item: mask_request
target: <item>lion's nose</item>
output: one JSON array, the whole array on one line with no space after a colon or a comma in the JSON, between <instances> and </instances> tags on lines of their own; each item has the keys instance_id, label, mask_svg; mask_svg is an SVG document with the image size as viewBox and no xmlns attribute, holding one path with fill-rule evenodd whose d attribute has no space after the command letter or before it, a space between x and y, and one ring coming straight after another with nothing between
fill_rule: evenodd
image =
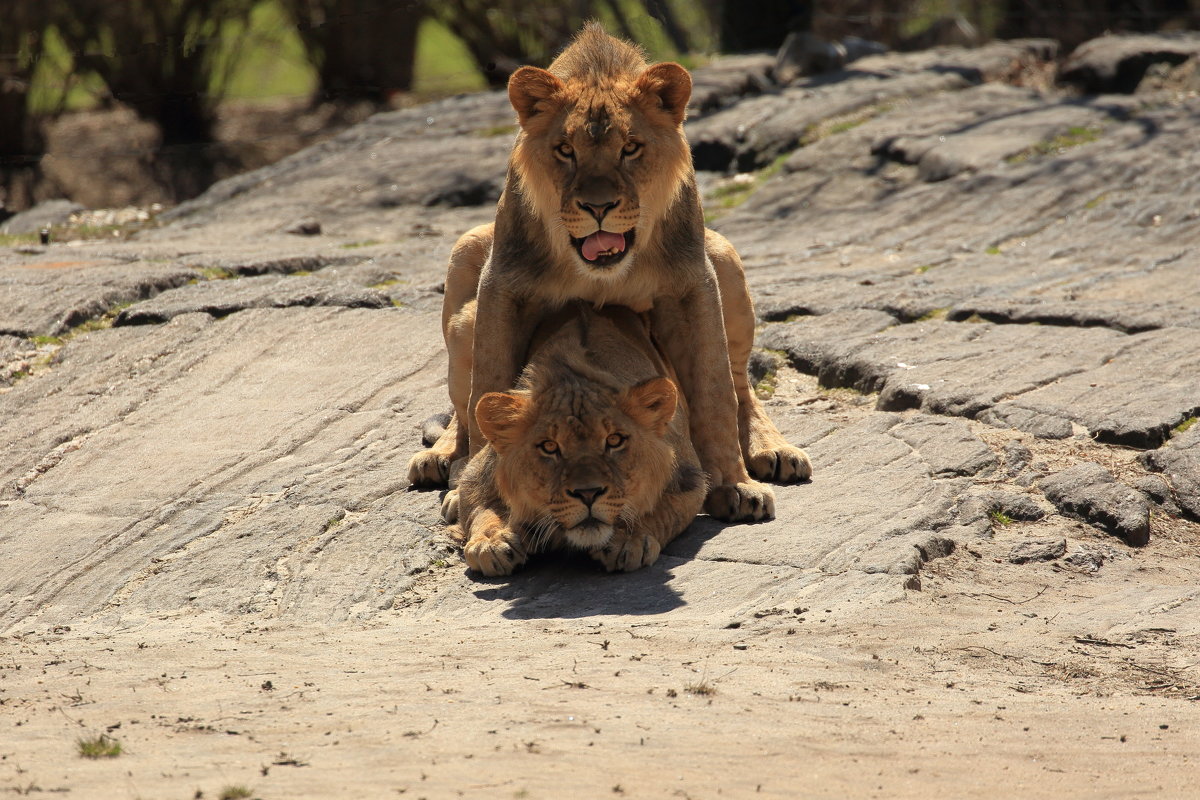
<instances>
[{"instance_id":1,"label":"lion's nose","mask_svg":"<svg viewBox=\"0 0 1200 800\"><path fill-rule=\"evenodd\" d=\"M595 203L579 201L578 204L580 208L589 213L599 222L603 220L607 213L618 206L621 201L617 200L612 202L602 203Z\"/></svg>"},{"instance_id":2,"label":"lion's nose","mask_svg":"<svg viewBox=\"0 0 1200 800\"><path fill-rule=\"evenodd\" d=\"M574 489L566 491L568 495L578 499L582 502L590 509L596 500L607 492L607 487L591 487L587 488Z\"/></svg>"}]
</instances>

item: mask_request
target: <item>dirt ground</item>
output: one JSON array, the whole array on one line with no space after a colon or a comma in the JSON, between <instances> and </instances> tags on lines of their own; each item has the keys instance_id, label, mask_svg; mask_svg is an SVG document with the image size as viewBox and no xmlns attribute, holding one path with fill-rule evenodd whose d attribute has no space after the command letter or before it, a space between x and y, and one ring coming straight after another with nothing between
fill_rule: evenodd
<instances>
[{"instance_id":1,"label":"dirt ground","mask_svg":"<svg viewBox=\"0 0 1200 800\"><path fill-rule=\"evenodd\" d=\"M0 786L15 794L97 798L560 797L1112 797L1189 797L1200 774L1200 653L1195 635L1173 629L1173 609L1162 608L1163 627L1122 626L1122 602L1139 587L1194 583L1196 525L1160 530L1152 552L1128 551L1095 574L1054 564L1013 566L1004 559L1013 540L1036 535L1039 523L1016 523L923 568L919 590L898 590L889 603L847 607L768 606L735 618L711 613L702 600L655 616L621 613L620 591L634 576L603 576L581 561L549 557L512 579L482 580L467 574L460 557L450 552L395 601L392 611L360 624L327 624L315 617L275 624L259 615L238 619L193 612L108 614L101 623L15 631L0 641L0 706L8 733L0 747ZM576 581L614 594L610 613L520 612L504 599L549 581L552 588ZM783 371L775 406L806 400L840 424L871 413L852 393L819 391L812 378ZM121 742L120 756L91 760L77 756L78 741L103 735ZM689 579L712 563L664 557L668 573ZM1103 540L1081 523L1073 536Z\"/></svg>"}]
</instances>

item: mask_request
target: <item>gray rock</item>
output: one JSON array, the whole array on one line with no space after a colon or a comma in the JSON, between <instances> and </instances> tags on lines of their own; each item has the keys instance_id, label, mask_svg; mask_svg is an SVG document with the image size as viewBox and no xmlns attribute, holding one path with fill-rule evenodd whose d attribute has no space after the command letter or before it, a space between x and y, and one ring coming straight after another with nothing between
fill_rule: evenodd
<instances>
[{"instance_id":1,"label":"gray rock","mask_svg":"<svg viewBox=\"0 0 1200 800\"><path fill-rule=\"evenodd\" d=\"M891 433L914 449L935 477L965 476L987 474L995 470L997 462L990 449L972 433L969 426L963 420L918 416L892 428Z\"/></svg>"},{"instance_id":2,"label":"gray rock","mask_svg":"<svg viewBox=\"0 0 1200 800\"><path fill-rule=\"evenodd\" d=\"M305 236L312 236L319 235L322 231L322 227L320 222L317 218L308 217L289 225L284 228L284 232L296 235Z\"/></svg>"},{"instance_id":3,"label":"gray rock","mask_svg":"<svg viewBox=\"0 0 1200 800\"><path fill-rule=\"evenodd\" d=\"M35 234L45 228L67 223L72 215L85 210L84 206L65 199L45 201L30 209L17 213L0 223L0 234L16 235Z\"/></svg>"},{"instance_id":4,"label":"gray rock","mask_svg":"<svg viewBox=\"0 0 1200 800\"><path fill-rule=\"evenodd\" d=\"M751 353L748 365L748 371L751 385L755 386L769 374L774 372L782 365L783 361L776 353L755 348Z\"/></svg>"},{"instance_id":5,"label":"gray rock","mask_svg":"<svg viewBox=\"0 0 1200 800\"><path fill-rule=\"evenodd\" d=\"M1039 486L1048 498L1064 514L1075 517L1122 538L1131 545L1144 547L1149 541L1149 507L1138 492L1118 482L1114 476L1098 464L1082 463L1045 478Z\"/></svg>"},{"instance_id":6,"label":"gray rock","mask_svg":"<svg viewBox=\"0 0 1200 800\"><path fill-rule=\"evenodd\" d=\"M1035 539L1021 542L1013 546L1007 558L1010 563L1021 564L1037 561L1049 561L1061 558L1067 551L1067 541L1062 538L1052 538L1050 539Z\"/></svg>"},{"instance_id":7,"label":"gray rock","mask_svg":"<svg viewBox=\"0 0 1200 800\"><path fill-rule=\"evenodd\" d=\"M0 333L22 337L41 335L59 335L81 323L100 316L117 306L152 296L167 289L183 285L197 275L192 269L172 264L137 262L133 265L121 260L63 252L50 256L28 256L15 259L0 270Z\"/></svg>"},{"instance_id":8,"label":"gray rock","mask_svg":"<svg viewBox=\"0 0 1200 800\"><path fill-rule=\"evenodd\" d=\"M336 306L351 308L391 308L391 300L380 291L337 280L330 280L315 276L284 277L272 276L259 276L227 280L208 281L167 291L147 301L135 304L121 311L114 322L114 326L158 324L182 315L200 312L219 317L252 308L270 308Z\"/></svg>"},{"instance_id":9,"label":"gray rock","mask_svg":"<svg viewBox=\"0 0 1200 800\"><path fill-rule=\"evenodd\" d=\"M1200 424L1194 424L1187 432L1173 437L1165 447L1141 454L1138 458L1146 468L1161 473L1169 482L1173 494L1159 490L1154 496L1159 502L1176 501L1184 514L1193 520L1200 521ZM1161 487L1161 480L1147 477L1147 486L1156 482ZM1160 495L1166 496L1159 500Z\"/></svg>"},{"instance_id":10,"label":"gray rock","mask_svg":"<svg viewBox=\"0 0 1200 800\"><path fill-rule=\"evenodd\" d=\"M1004 462L1006 472L1011 476L1018 474L1030 463L1033 457L1032 451L1019 441L1009 441L1004 448Z\"/></svg>"},{"instance_id":11,"label":"gray rock","mask_svg":"<svg viewBox=\"0 0 1200 800\"><path fill-rule=\"evenodd\" d=\"M983 493L979 497L989 512L998 512L1015 521L1035 521L1044 518L1045 512L1035 499L1029 494L996 490Z\"/></svg>"},{"instance_id":12,"label":"gray rock","mask_svg":"<svg viewBox=\"0 0 1200 800\"><path fill-rule=\"evenodd\" d=\"M1108 559L1111 551L1094 545L1084 543L1075 546L1070 554L1063 558L1063 563L1087 573L1097 573Z\"/></svg>"},{"instance_id":13,"label":"gray rock","mask_svg":"<svg viewBox=\"0 0 1200 800\"><path fill-rule=\"evenodd\" d=\"M704 67L692 71L693 88L689 106L689 117L693 119L720 108L726 107L747 96L760 94L772 85L769 74L775 59L767 54L745 54L723 57Z\"/></svg>"},{"instance_id":14,"label":"gray rock","mask_svg":"<svg viewBox=\"0 0 1200 800\"><path fill-rule=\"evenodd\" d=\"M1130 93L1135 91L1150 66L1157 63L1181 64L1200 52L1200 34L1192 33L1113 35L1100 37L1081 44L1067 59L1059 73L1059 80L1091 93L1117 92Z\"/></svg>"}]
</instances>

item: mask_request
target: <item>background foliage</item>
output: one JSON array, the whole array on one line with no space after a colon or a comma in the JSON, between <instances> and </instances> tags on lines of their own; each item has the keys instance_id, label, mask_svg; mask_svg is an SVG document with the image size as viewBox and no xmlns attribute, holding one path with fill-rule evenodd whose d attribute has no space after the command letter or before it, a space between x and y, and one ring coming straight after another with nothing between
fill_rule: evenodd
<instances>
[{"instance_id":1,"label":"background foliage","mask_svg":"<svg viewBox=\"0 0 1200 800\"><path fill-rule=\"evenodd\" d=\"M1047 36L1061 41L1064 50L1105 31L1200 27L1200 0L1059 0L1051 4L1029 0L523 0L103 0L4 0L4 21L0 31L0 217L35 201L47 120L73 110L122 106L157 127L159 139L150 157L177 199L197 193L209 183L226 154L214 137L218 111L224 101L286 96L309 98L312 103L387 105L503 84L517 65L547 63L587 18L600 18L612 32L640 42L655 58L674 58L693 66L711 53L776 49L789 31L806 31L830 40L852 35L880 41L895 49L928 46L952 26L960 38Z\"/></svg>"}]
</instances>

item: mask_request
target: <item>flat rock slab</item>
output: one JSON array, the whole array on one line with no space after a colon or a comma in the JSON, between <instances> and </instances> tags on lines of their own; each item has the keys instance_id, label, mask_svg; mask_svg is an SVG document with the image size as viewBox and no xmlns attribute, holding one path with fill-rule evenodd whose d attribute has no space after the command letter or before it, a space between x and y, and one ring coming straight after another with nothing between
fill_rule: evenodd
<instances>
[{"instance_id":1,"label":"flat rock slab","mask_svg":"<svg viewBox=\"0 0 1200 800\"><path fill-rule=\"evenodd\" d=\"M1008 556L1008 562L1016 564L1022 564L1037 561L1051 561L1059 558L1066 554L1067 548L1067 540L1060 538L1038 539L1021 542L1013 547Z\"/></svg>"},{"instance_id":2,"label":"flat rock slab","mask_svg":"<svg viewBox=\"0 0 1200 800\"><path fill-rule=\"evenodd\" d=\"M1157 63L1179 64L1200 53L1200 34L1190 33L1148 34L1103 36L1084 43L1069 55L1059 74L1059 79L1091 93L1108 92L1132 93L1137 89L1148 68Z\"/></svg>"},{"instance_id":3,"label":"flat rock slab","mask_svg":"<svg viewBox=\"0 0 1200 800\"><path fill-rule=\"evenodd\" d=\"M209 281L166 291L151 299L122 310L113 322L115 326L151 324L161 323L183 314L204 313L219 317L252 308L271 308L331 306L380 309L390 307L392 301L382 292L344 281L313 276L288 277L263 276L228 280Z\"/></svg>"},{"instance_id":4,"label":"flat rock slab","mask_svg":"<svg viewBox=\"0 0 1200 800\"><path fill-rule=\"evenodd\" d=\"M303 608L331 619L379 612L441 551L436 503L427 495L403 492L405 467L421 419L444 405L444 357L435 315L339 308L250 310L218 321L200 313L180 316L167 325L103 330L69 342L53 370L0 396L0 438L6 457L0 468L0 545L7 563L22 563L22 571L6 570L0 584L0 625L40 619L58 622L122 607L282 613Z\"/></svg>"},{"instance_id":5,"label":"flat rock slab","mask_svg":"<svg viewBox=\"0 0 1200 800\"><path fill-rule=\"evenodd\" d=\"M1081 425L1102 441L1138 447L1155 447L1164 441L1171 428L1194 414L1198 402L1194 377L1200 369L1200 356L1192 329L1167 329L1129 336L1106 329L1069 329L1032 326L951 323L933 320L877 330L884 320L862 311L838 313L768 325L757 339L762 347L784 351L798 369L817 375L823 385L879 393L878 408L889 411L917 407L929 412L972 417L995 425L1027 431L1046 438L1064 438L1073 434L1072 424ZM1153 382L1147 381L1146 374L1157 374Z\"/></svg>"},{"instance_id":6,"label":"flat rock slab","mask_svg":"<svg viewBox=\"0 0 1200 800\"><path fill-rule=\"evenodd\" d=\"M34 207L16 214L0 223L0 234L15 235L36 234L45 228L66 223L72 215L84 210L84 206L64 199L44 201Z\"/></svg>"},{"instance_id":7,"label":"flat rock slab","mask_svg":"<svg viewBox=\"0 0 1200 800\"><path fill-rule=\"evenodd\" d=\"M1064 513L1081 519L1122 538L1135 547L1149 543L1149 509L1143 497L1136 491L1118 482L1112 474L1098 464L1083 463L1059 472L1043 480L1039 486L1048 498Z\"/></svg>"},{"instance_id":8,"label":"flat rock slab","mask_svg":"<svg viewBox=\"0 0 1200 800\"><path fill-rule=\"evenodd\" d=\"M60 335L76 325L104 314L114 307L148 297L166 289L183 285L197 276L194 270L177 265L146 262L131 264L104 258L88 259L64 254L54 258L38 257L10 258L0 261L0 333L17 336Z\"/></svg>"}]
</instances>

